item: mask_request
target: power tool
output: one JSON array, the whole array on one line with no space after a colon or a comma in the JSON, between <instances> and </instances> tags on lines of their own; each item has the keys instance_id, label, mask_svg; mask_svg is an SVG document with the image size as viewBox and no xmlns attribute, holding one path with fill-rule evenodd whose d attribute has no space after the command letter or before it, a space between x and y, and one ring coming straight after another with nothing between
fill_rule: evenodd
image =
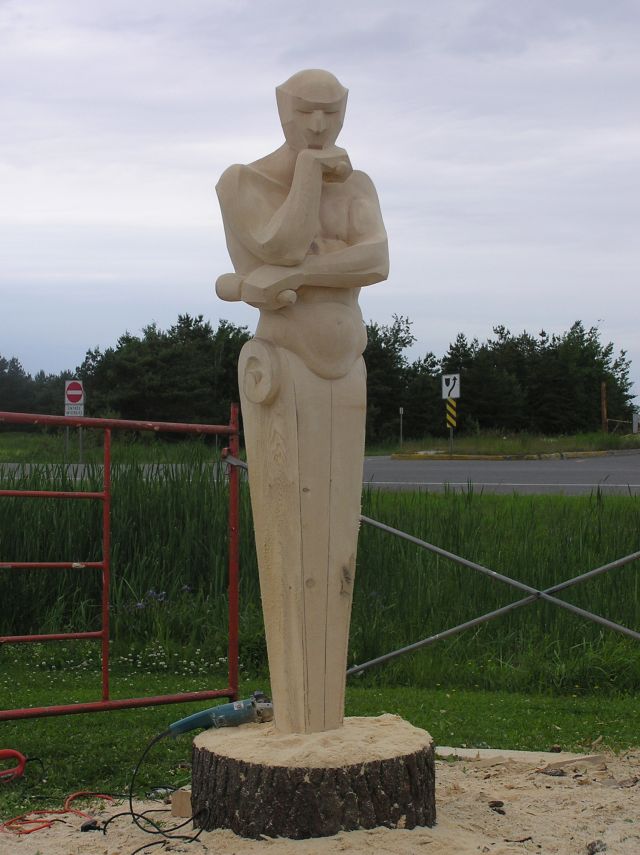
<instances>
[{"instance_id":1,"label":"power tool","mask_svg":"<svg viewBox=\"0 0 640 855\"><path fill-rule=\"evenodd\" d=\"M264 723L273 719L273 705L268 697L261 691L257 690L247 699L220 705L192 714L169 725L169 734L174 737L197 728L224 727L233 727L248 723L257 722Z\"/></svg>"}]
</instances>

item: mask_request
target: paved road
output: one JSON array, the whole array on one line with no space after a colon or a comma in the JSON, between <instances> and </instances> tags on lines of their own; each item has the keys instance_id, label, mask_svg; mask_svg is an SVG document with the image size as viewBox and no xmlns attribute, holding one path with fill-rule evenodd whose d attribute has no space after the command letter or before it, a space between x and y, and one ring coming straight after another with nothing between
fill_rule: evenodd
<instances>
[{"instance_id":1,"label":"paved road","mask_svg":"<svg viewBox=\"0 0 640 855\"><path fill-rule=\"evenodd\" d=\"M599 488L606 494L629 494L640 495L640 452L630 452L598 457L590 457L562 460L505 460L501 461L471 460L393 460L389 457L367 457L365 461L365 482L383 489L416 489L442 492L446 485L452 489L467 490L471 485L474 490L496 493L560 493L570 495L588 495Z\"/></svg>"},{"instance_id":2,"label":"paved road","mask_svg":"<svg viewBox=\"0 0 640 855\"><path fill-rule=\"evenodd\" d=\"M397 489L439 491L446 489L467 490L471 487L475 490L496 493L560 493L570 495L588 495L599 488L606 494L640 495L640 452L630 452L598 457L591 457L563 460L506 460L502 461L470 460L393 460L389 457L369 457L365 458L364 475L365 483L377 488L393 490ZM82 477L84 466L69 466L70 477ZM18 464L1 464L0 468L6 471L28 469ZM144 467L150 478L156 466Z\"/></svg>"}]
</instances>

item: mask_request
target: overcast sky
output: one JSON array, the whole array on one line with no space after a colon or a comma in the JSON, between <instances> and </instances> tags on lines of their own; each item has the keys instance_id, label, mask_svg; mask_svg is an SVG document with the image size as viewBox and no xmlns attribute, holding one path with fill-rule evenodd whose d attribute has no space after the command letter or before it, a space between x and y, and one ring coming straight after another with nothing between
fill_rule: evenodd
<instances>
[{"instance_id":1,"label":"overcast sky","mask_svg":"<svg viewBox=\"0 0 640 855\"><path fill-rule=\"evenodd\" d=\"M515 332L565 332L575 319L600 327L603 339L629 351L636 391L640 393L640 355L638 277L640 265L640 1L631 0L341 0L0 0L0 355L18 357L27 371L74 369L89 348L111 346L125 330L135 333L153 320L165 329L183 312L255 326L257 311L241 304L221 303L212 289L217 275L230 270L214 185L226 165L257 159L282 144L273 88L298 70L311 67L331 69L350 90L346 121L339 141L377 186L390 243L391 273L388 282L362 290L363 317L385 323L396 313L412 318L418 342L411 356L433 351L440 357L459 331L485 340L499 323Z\"/></svg>"}]
</instances>

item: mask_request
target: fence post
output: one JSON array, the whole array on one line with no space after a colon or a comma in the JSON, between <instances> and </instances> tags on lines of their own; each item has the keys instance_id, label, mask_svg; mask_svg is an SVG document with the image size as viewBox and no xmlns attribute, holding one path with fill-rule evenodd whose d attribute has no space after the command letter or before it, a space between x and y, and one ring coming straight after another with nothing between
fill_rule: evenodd
<instances>
[{"instance_id":1,"label":"fence post","mask_svg":"<svg viewBox=\"0 0 640 855\"><path fill-rule=\"evenodd\" d=\"M107 427L104 432L103 488L103 526L102 549L102 638L101 642L102 650L102 701L109 701L109 648L110 626L110 539L111 513L111 430Z\"/></svg>"},{"instance_id":2,"label":"fence post","mask_svg":"<svg viewBox=\"0 0 640 855\"><path fill-rule=\"evenodd\" d=\"M228 600L229 614L228 659L229 685L233 699L237 701L239 690L239 676L238 671L239 661L239 519L240 515L239 500L239 467L230 464L228 469L229 485L229 535L228 558ZM229 450L232 456L237 458L239 454L239 407L237 403L232 403L231 408L230 421L231 433L229 437Z\"/></svg>"}]
</instances>

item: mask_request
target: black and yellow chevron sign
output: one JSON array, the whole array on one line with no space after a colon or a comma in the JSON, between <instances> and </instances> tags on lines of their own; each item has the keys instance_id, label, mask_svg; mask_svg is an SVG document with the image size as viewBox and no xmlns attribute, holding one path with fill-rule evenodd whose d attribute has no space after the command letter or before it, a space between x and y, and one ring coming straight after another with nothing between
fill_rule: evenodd
<instances>
[{"instance_id":1,"label":"black and yellow chevron sign","mask_svg":"<svg viewBox=\"0 0 640 855\"><path fill-rule=\"evenodd\" d=\"M446 400L446 423L447 427L452 428L456 428L457 424L457 404L456 399L449 397Z\"/></svg>"}]
</instances>

